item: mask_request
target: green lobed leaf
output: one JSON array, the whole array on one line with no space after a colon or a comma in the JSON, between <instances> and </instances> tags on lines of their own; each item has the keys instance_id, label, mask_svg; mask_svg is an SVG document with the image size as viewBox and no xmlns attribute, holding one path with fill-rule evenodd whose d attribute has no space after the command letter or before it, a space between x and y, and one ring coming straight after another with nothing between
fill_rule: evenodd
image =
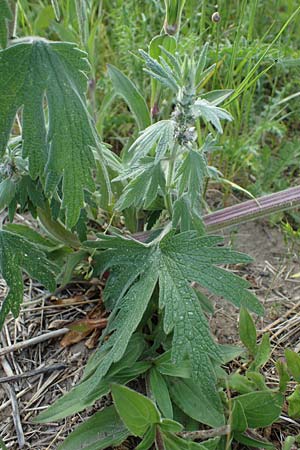
<instances>
[{"instance_id":1,"label":"green lobed leaf","mask_svg":"<svg viewBox=\"0 0 300 450\"><path fill-rule=\"evenodd\" d=\"M7 178L3 180L2 180L0 184L0 211L1 211L6 207L8 206L15 196L16 190L16 184L11 178Z\"/></svg>"},{"instance_id":2,"label":"green lobed leaf","mask_svg":"<svg viewBox=\"0 0 300 450\"><path fill-rule=\"evenodd\" d=\"M156 163L162 159L165 155L168 149L172 148L174 144L174 139L175 127L176 123L172 120L161 120L151 125L141 132L141 133L131 146L127 152L132 155L130 162L130 167L135 163L149 154L156 145L155 156L155 161Z\"/></svg>"},{"instance_id":3,"label":"green lobed leaf","mask_svg":"<svg viewBox=\"0 0 300 450\"><path fill-rule=\"evenodd\" d=\"M221 123L221 119L229 121L233 120L231 115L225 110L211 103L206 100L201 98L201 99L196 100L192 108L195 117L202 117L206 122L210 122L216 129L221 135L223 133L223 129Z\"/></svg>"},{"instance_id":4,"label":"green lobed leaf","mask_svg":"<svg viewBox=\"0 0 300 450\"><path fill-rule=\"evenodd\" d=\"M0 47L5 48L7 44L7 40L8 30L7 22L13 19L13 17L7 0L0 0Z\"/></svg>"},{"instance_id":5,"label":"green lobed leaf","mask_svg":"<svg viewBox=\"0 0 300 450\"><path fill-rule=\"evenodd\" d=\"M123 272L121 279L126 281L126 273L130 279L123 290L119 282L115 291L110 285L110 301L114 306L106 333L111 335L104 345L109 351L96 370L99 379L105 375L111 365L122 357L131 336L140 323L156 285L159 280L159 304L164 313L164 333L173 335L172 362L179 366L188 358L191 364L193 378L201 382L212 402L218 402L218 396L214 383L216 378L214 368L215 363L222 360L221 352L211 335L208 323L196 294L190 284L194 280L212 292L224 297L238 306L245 304L258 313L262 313L262 307L254 295L247 291L248 283L227 271L214 266L218 264L245 263L252 260L245 255L222 247L214 247L223 240L215 236L199 237L198 232L185 232L174 236L174 232L170 232L159 241L156 240L146 245L131 239L101 235L101 240L85 243L90 247L101 249L103 261L102 270Z\"/></svg>"},{"instance_id":6,"label":"green lobed leaf","mask_svg":"<svg viewBox=\"0 0 300 450\"><path fill-rule=\"evenodd\" d=\"M16 318L19 313L20 306L23 301L23 286L22 271L26 272L29 276L36 279L52 292L55 288L56 284L56 277L59 272L59 268L47 259L44 253L37 246L21 236L12 233L8 231L0 230L0 272L8 286L8 292L3 301L0 313L0 329L2 328L6 315L11 311Z\"/></svg>"},{"instance_id":7,"label":"green lobed leaf","mask_svg":"<svg viewBox=\"0 0 300 450\"><path fill-rule=\"evenodd\" d=\"M208 175L207 166L207 162L203 154L194 150L190 150L183 161L179 166L177 170L175 180L178 179L178 192L180 196L186 191L189 199L193 208L196 203L200 204L202 196L203 188L205 179Z\"/></svg>"},{"instance_id":8,"label":"green lobed leaf","mask_svg":"<svg viewBox=\"0 0 300 450\"><path fill-rule=\"evenodd\" d=\"M130 433L120 418L114 406L110 406L99 412L97 412L90 418L76 428L64 441L58 448L58 450L76 450L80 449L85 450L100 450L105 449L119 445L128 437Z\"/></svg>"},{"instance_id":9,"label":"green lobed leaf","mask_svg":"<svg viewBox=\"0 0 300 450\"><path fill-rule=\"evenodd\" d=\"M190 199L188 196L188 193L185 193L174 202L173 206L172 225L175 230L179 224L180 226L180 231L183 232L192 230L196 230L200 236L205 234L205 227L203 222L199 205L195 205L192 207Z\"/></svg>"},{"instance_id":10,"label":"green lobed leaf","mask_svg":"<svg viewBox=\"0 0 300 450\"><path fill-rule=\"evenodd\" d=\"M115 406L121 418L128 429L130 430L133 435L142 437L150 427L150 426L160 422L161 418L159 413L155 405L150 399L135 391L124 386L113 384L112 383L111 390Z\"/></svg>"},{"instance_id":11,"label":"green lobed leaf","mask_svg":"<svg viewBox=\"0 0 300 450\"><path fill-rule=\"evenodd\" d=\"M79 50L74 44L54 42L29 37L28 40L18 41L13 45L0 52L0 154L4 153L17 110L23 106L22 136L23 140L23 157L29 157L29 170L31 178L46 177L45 188L47 195L52 195L62 179L62 205L66 210L66 223L69 228L75 225L79 217L80 211L84 204L84 189L93 191L95 187L91 172L95 164L91 147L96 147L98 143L85 103L86 77L85 73L89 68L85 53ZM46 96L48 107L48 124L44 113L43 105Z\"/></svg>"},{"instance_id":12,"label":"green lobed leaf","mask_svg":"<svg viewBox=\"0 0 300 450\"><path fill-rule=\"evenodd\" d=\"M159 81L163 85L167 87L173 91L173 92L177 93L180 88L176 74L168 64L164 60L160 59L160 62L153 58L148 54L142 50L138 50L144 59L146 64L146 69L143 70L147 73L153 78Z\"/></svg>"},{"instance_id":13,"label":"green lobed leaf","mask_svg":"<svg viewBox=\"0 0 300 450\"><path fill-rule=\"evenodd\" d=\"M137 89L133 82L118 69L112 65L108 64L108 73L111 79L114 88L117 94L123 97L133 114L135 118L140 130L147 128L151 123L151 119L147 105L144 99Z\"/></svg>"}]
</instances>

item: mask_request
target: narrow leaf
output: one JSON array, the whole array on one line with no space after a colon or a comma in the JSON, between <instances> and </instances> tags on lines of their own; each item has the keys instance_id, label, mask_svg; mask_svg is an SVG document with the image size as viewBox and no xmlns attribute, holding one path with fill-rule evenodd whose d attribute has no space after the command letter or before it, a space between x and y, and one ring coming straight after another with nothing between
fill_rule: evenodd
<instances>
[{"instance_id":1,"label":"narrow leaf","mask_svg":"<svg viewBox=\"0 0 300 450\"><path fill-rule=\"evenodd\" d=\"M99 412L97 412L90 418L76 428L64 441L58 448L58 450L76 450L80 449L85 450L100 450L105 449L119 445L127 438L130 433L129 431L123 423L116 411L114 406L110 406Z\"/></svg>"},{"instance_id":2,"label":"narrow leaf","mask_svg":"<svg viewBox=\"0 0 300 450\"><path fill-rule=\"evenodd\" d=\"M239 332L240 338L242 342L248 350L251 355L255 356L257 352L257 346L256 341L257 337L256 332L256 328L253 320L246 308L242 307L240 311L239 322Z\"/></svg>"},{"instance_id":3,"label":"narrow leaf","mask_svg":"<svg viewBox=\"0 0 300 450\"><path fill-rule=\"evenodd\" d=\"M288 370L295 380L295 381L300 382L300 356L295 352L289 349L285 349L285 357L287 362L287 366Z\"/></svg>"},{"instance_id":4,"label":"narrow leaf","mask_svg":"<svg viewBox=\"0 0 300 450\"><path fill-rule=\"evenodd\" d=\"M112 81L116 93L123 97L133 114L136 120L140 130L147 128L151 124L151 120L148 108L144 99L135 86L131 80L115 67L112 65L108 65L108 73Z\"/></svg>"},{"instance_id":5,"label":"narrow leaf","mask_svg":"<svg viewBox=\"0 0 300 450\"><path fill-rule=\"evenodd\" d=\"M149 378L151 391L156 402L164 417L172 419L173 415L172 403L170 397L168 388L166 382L164 378L161 374L156 368L152 368L149 374Z\"/></svg>"}]
</instances>

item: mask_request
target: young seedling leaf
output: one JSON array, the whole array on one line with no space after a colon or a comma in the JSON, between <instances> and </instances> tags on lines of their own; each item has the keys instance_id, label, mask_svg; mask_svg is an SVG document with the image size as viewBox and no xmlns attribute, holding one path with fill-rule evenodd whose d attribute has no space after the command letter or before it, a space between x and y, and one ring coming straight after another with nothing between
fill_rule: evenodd
<instances>
[{"instance_id":1,"label":"young seedling leaf","mask_svg":"<svg viewBox=\"0 0 300 450\"><path fill-rule=\"evenodd\" d=\"M42 283L45 287L51 291L55 290L56 282L56 278L59 272L58 267L47 259L44 253L38 247L22 237L8 231L0 230L0 272L8 286L8 292L3 301L0 313L0 329L2 328L6 315L11 311L16 318L19 313L20 305L23 301L23 288L22 271L25 271L28 275Z\"/></svg>"},{"instance_id":2,"label":"young seedling leaf","mask_svg":"<svg viewBox=\"0 0 300 450\"><path fill-rule=\"evenodd\" d=\"M233 406L235 402L239 402L243 409L249 426L251 428L261 428L266 427L270 425L277 420L281 413L283 405L284 399L283 395L279 393L270 391L262 391L258 392L254 392L238 396L232 399Z\"/></svg>"},{"instance_id":3,"label":"young seedling leaf","mask_svg":"<svg viewBox=\"0 0 300 450\"><path fill-rule=\"evenodd\" d=\"M7 45L7 39L8 29L7 22L13 19L12 14L7 0L0 0L0 47L5 48Z\"/></svg>"},{"instance_id":4,"label":"young seedling leaf","mask_svg":"<svg viewBox=\"0 0 300 450\"><path fill-rule=\"evenodd\" d=\"M186 440L180 437L168 432L164 432L162 433L163 437L163 440L165 448L165 450L206 450L206 446L205 448L202 444Z\"/></svg>"},{"instance_id":5,"label":"young seedling leaf","mask_svg":"<svg viewBox=\"0 0 300 450\"><path fill-rule=\"evenodd\" d=\"M288 370L293 377L295 381L300 382L300 356L295 352L289 349L285 349L285 356Z\"/></svg>"},{"instance_id":6,"label":"young seedling leaf","mask_svg":"<svg viewBox=\"0 0 300 450\"><path fill-rule=\"evenodd\" d=\"M285 362L279 359L275 364L279 377L279 390L281 393L285 393L288 383L290 380L290 376L288 372L287 365Z\"/></svg>"},{"instance_id":7,"label":"young seedling leaf","mask_svg":"<svg viewBox=\"0 0 300 450\"><path fill-rule=\"evenodd\" d=\"M160 425L160 428L164 431L175 433L177 433L183 430L183 425L176 421L169 419L162 419L162 421Z\"/></svg>"},{"instance_id":8,"label":"young seedling leaf","mask_svg":"<svg viewBox=\"0 0 300 450\"><path fill-rule=\"evenodd\" d=\"M30 176L34 178L46 176L45 189L48 195L52 195L62 178L62 205L66 210L66 223L69 228L75 225L79 217L80 211L84 204L84 189L93 191L95 187L91 172L94 165L94 159L91 147L97 147L97 139L85 104L84 93L86 89L86 73L89 68L85 53L81 51L73 44L46 41L42 39L29 38L25 41L20 41L0 52L0 154L4 153L15 117L19 108L23 107L22 135L23 139L23 157L28 157ZM48 124L43 108L45 96L48 104Z\"/></svg>"},{"instance_id":9,"label":"young seedling leaf","mask_svg":"<svg viewBox=\"0 0 300 450\"><path fill-rule=\"evenodd\" d=\"M151 449L155 440L156 434L156 425L152 425L145 434L144 438L136 448L135 450L147 450Z\"/></svg>"},{"instance_id":10,"label":"young seedling leaf","mask_svg":"<svg viewBox=\"0 0 300 450\"><path fill-rule=\"evenodd\" d=\"M111 390L115 406L123 422L133 435L143 437L151 425L158 424L161 420L159 412L153 402L148 398L124 386L113 384L112 383Z\"/></svg>"},{"instance_id":11,"label":"young seedling leaf","mask_svg":"<svg viewBox=\"0 0 300 450\"><path fill-rule=\"evenodd\" d=\"M120 418L114 406L110 406L99 412L97 412L90 418L76 428L64 441L58 448L58 450L76 450L80 449L85 450L100 450L109 448L112 446L114 447L119 445L129 436L130 432L126 427Z\"/></svg>"},{"instance_id":12,"label":"young seedling leaf","mask_svg":"<svg viewBox=\"0 0 300 450\"><path fill-rule=\"evenodd\" d=\"M293 393L288 397L287 396L288 406L288 412L289 416L295 419L299 419L300 417L300 385L297 385Z\"/></svg>"},{"instance_id":13,"label":"young seedling leaf","mask_svg":"<svg viewBox=\"0 0 300 450\"><path fill-rule=\"evenodd\" d=\"M233 408L232 408L230 421L231 425L231 430L234 431L243 433L247 429L248 425L246 417L242 406L240 402L236 401L233 405Z\"/></svg>"},{"instance_id":14,"label":"young seedling leaf","mask_svg":"<svg viewBox=\"0 0 300 450\"><path fill-rule=\"evenodd\" d=\"M265 333L262 337L262 339L259 345L257 345L255 358L253 362L250 366L250 370L257 370L263 367L268 361L271 355L271 349L270 338L269 333Z\"/></svg>"},{"instance_id":15,"label":"young seedling leaf","mask_svg":"<svg viewBox=\"0 0 300 450\"><path fill-rule=\"evenodd\" d=\"M144 207L146 209L154 202L160 189L163 194L165 190L165 179L160 162L155 162L152 158L148 158L144 161L141 161L137 170L132 169L131 181L127 185L115 206L115 209L121 211L131 206L134 206L138 208Z\"/></svg>"},{"instance_id":16,"label":"young seedling leaf","mask_svg":"<svg viewBox=\"0 0 300 450\"><path fill-rule=\"evenodd\" d=\"M142 130L146 128L151 124L151 120L148 108L144 99L137 89L133 82L118 69L112 65L108 65L108 73L110 77L113 84L116 93L123 97L133 114L137 122L139 129Z\"/></svg>"},{"instance_id":17,"label":"young seedling leaf","mask_svg":"<svg viewBox=\"0 0 300 450\"><path fill-rule=\"evenodd\" d=\"M231 389L241 394L245 394L253 392L256 388L254 382L250 381L247 377L242 375L238 373L234 373L228 376L228 382L230 389Z\"/></svg>"},{"instance_id":18,"label":"young seedling leaf","mask_svg":"<svg viewBox=\"0 0 300 450\"><path fill-rule=\"evenodd\" d=\"M168 387L164 378L160 372L154 367L150 370L149 377L151 391L156 402L160 410L165 418L173 419L173 413L172 404L169 393Z\"/></svg>"},{"instance_id":19,"label":"young seedling leaf","mask_svg":"<svg viewBox=\"0 0 300 450\"><path fill-rule=\"evenodd\" d=\"M257 352L257 346L256 341L257 337L256 332L256 328L253 320L246 308L242 307L240 310L239 323L239 332L240 338L242 342L248 350L251 355L255 356Z\"/></svg>"}]
</instances>

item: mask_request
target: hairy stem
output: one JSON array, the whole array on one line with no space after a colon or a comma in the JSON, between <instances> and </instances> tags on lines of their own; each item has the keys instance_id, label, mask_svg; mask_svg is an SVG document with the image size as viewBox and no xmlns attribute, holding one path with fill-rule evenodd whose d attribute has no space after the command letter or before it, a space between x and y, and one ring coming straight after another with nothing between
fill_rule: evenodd
<instances>
[{"instance_id":1,"label":"hairy stem","mask_svg":"<svg viewBox=\"0 0 300 450\"><path fill-rule=\"evenodd\" d=\"M251 200L214 212L203 217L204 222L208 232L217 231L233 225L237 225L264 217L276 212L284 211L300 205L300 186L296 186L279 192L261 197L255 200Z\"/></svg>"},{"instance_id":2,"label":"hairy stem","mask_svg":"<svg viewBox=\"0 0 300 450\"><path fill-rule=\"evenodd\" d=\"M178 145L179 144L175 143L171 152L169 163L167 176L166 183L166 190L165 203L166 209L167 209L170 216L172 217L173 208L172 197L172 184L174 173L176 157L177 155Z\"/></svg>"},{"instance_id":3,"label":"hairy stem","mask_svg":"<svg viewBox=\"0 0 300 450\"><path fill-rule=\"evenodd\" d=\"M277 212L283 211L294 208L300 205L300 186L296 186L276 193L260 197L258 199L246 201L241 203L203 216L204 223L208 232L213 232L222 230L233 225L237 225L261 218ZM134 235L134 238L144 243L149 237L151 232L142 232Z\"/></svg>"},{"instance_id":4,"label":"hairy stem","mask_svg":"<svg viewBox=\"0 0 300 450\"><path fill-rule=\"evenodd\" d=\"M221 427L213 429L207 430L199 430L191 432L181 432L177 433L177 435L185 439L196 440L205 440L219 436L228 435L230 432L230 425L226 425Z\"/></svg>"}]
</instances>

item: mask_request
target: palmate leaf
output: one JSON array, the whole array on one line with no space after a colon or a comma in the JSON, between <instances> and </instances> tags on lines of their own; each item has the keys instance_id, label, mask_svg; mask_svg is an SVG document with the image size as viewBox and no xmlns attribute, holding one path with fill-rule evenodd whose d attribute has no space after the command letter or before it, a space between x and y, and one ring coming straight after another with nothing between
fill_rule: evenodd
<instances>
[{"instance_id":1,"label":"palmate leaf","mask_svg":"<svg viewBox=\"0 0 300 450\"><path fill-rule=\"evenodd\" d=\"M196 100L192 109L195 118L198 117L202 117L206 122L210 122L216 129L221 135L223 132L223 130L220 119L224 119L232 122L232 116L225 110L204 99L200 98L200 99Z\"/></svg>"},{"instance_id":2,"label":"palmate leaf","mask_svg":"<svg viewBox=\"0 0 300 450\"><path fill-rule=\"evenodd\" d=\"M3 302L0 312L0 329L2 328L4 320L9 311L13 312L14 318L18 316L20 305L23 300L23 288L22 271L41 282L45 287L51 291L55 290L55 278L59 272L59 268L47 259L44 253L35 245L24 238L8 231L0 230L0 272L7 284L9 289L8 293Z\"/></svg>"},{"instance_id":3,"label":"palmate leaf","mask_svg":"<svg viewBox=\"0 0 300 450\"><path fill-rule=\"evenodd\" d=\"M156 198L158 194L159 188L164 194L165 188L165 177L159 161L157 162L152 158L148 157L143 159L138 165L136 171L133 167L131 175L129 171L124 174L132 179L125 188L123 192L115 206L115 209L121 211L131 206L134 206L139 208L143 206L147 209ZM119 180L121 176L116 179Z\"/></svg>"},{"instance_id":4,"label":"palmate leaf","mask_svg":"<svg viewBox=\"0 0 300 450\"><path fill-rule=\"evenodd\" d=\"M111 334L109 340L104 344L109 351L97 369L98 378L103 377L111 365L122 357L131 336L140 323L158 280L159 284L159 304L164 313L164 330L166 334L173 333L172 360L178 364L188 357L191 361L193 377L206 386L211 396L217 395L212 382L215 378L212 360L221 361L219 348L211 336L208 324L202 310L201 305L191 285L191 281L196 281L214 293L225 298L238 306L243 305L255 312L262 313L263 309L254 295L246 289L250 286L247 282L225 270L217 267L218 264L246 263L252 260L248 256L222 247L215 247L223 238L213 236L200 238L197 232L190 231L175 235L171 231L160 241L146 245L133 240L116 237L101 236L101 240L88 242L87 246L105 250L102 254L105 261L103 270L109 269L112 273L115 267L120 272L130 273L132 284L126 291L120 292L120 285L116 290L113 310L107 332ZM110 298L114 296L113 287L110 284Z\"/></svg>"},{"instance_id":5,"label":"palmate leaf","mask_svg":"<svg viewBox=\"0 0 300 450\"><path fill-rule=\"evenodd\" d=\"M186 191L189 199L190 199L192 208L197 203L199 204L201 200L201 196L205 179L208 176L207 165L204 154L193 150L190 150L183 161L177 169L176 178L174 178L178 180L178 191L180 196Z\"/></svg>"},{"instance_id":6,"label":"palmate leaf","mask_svg":"<svg viewBox=\"0 0 300 450\"><path fill-rule=\"evenodd\" d=\"M8 31L7 22L12 19L12 14L8 4L7 0L0 0L0 47L5 48L7 44L7 37Z\"/></svg>"},{"instance_id":7,"label":"palmate leaf","mask_svg":"<svg viewBox=\"0 0 300 450\"><path fill-rule=\"evenodd\" d=\"M66 223L69 228L75 225L79 217L80 211L84 204L84 189L94 191L94 184L90 169L95 165L91 147L97 145L95 134L85 105L84 94L86 87L86 79L85 72L89 69L85 54L73 44L53 42L32 38L26 41L19 41L14 45L0 52L0 155L4 152L7 144L15 116L19 108L23 107L22 121L23 157L28 157L30 175L33 179L45 177L45 190L48 195L52 195L62 178L63 206L66 210ZM45 97L47 101L48 109L46 119L43 107Z\"/></svg>"},{"instance_id":8,"label":"palmate leaf","mask_svg":"<svg viewBox=\"0 0 300 450\"><path fill-rule=\"evenodd\" d=\"M140 135L128 150L128 154L133 154L129 164L133 164L149 154L156 144L155 158L155 162L160 161L165 155L168 149L172 148L174 144L174 139L175 127L176 123L172 120L161 120L146 128Z\"/></svg>"}]
</instances>

